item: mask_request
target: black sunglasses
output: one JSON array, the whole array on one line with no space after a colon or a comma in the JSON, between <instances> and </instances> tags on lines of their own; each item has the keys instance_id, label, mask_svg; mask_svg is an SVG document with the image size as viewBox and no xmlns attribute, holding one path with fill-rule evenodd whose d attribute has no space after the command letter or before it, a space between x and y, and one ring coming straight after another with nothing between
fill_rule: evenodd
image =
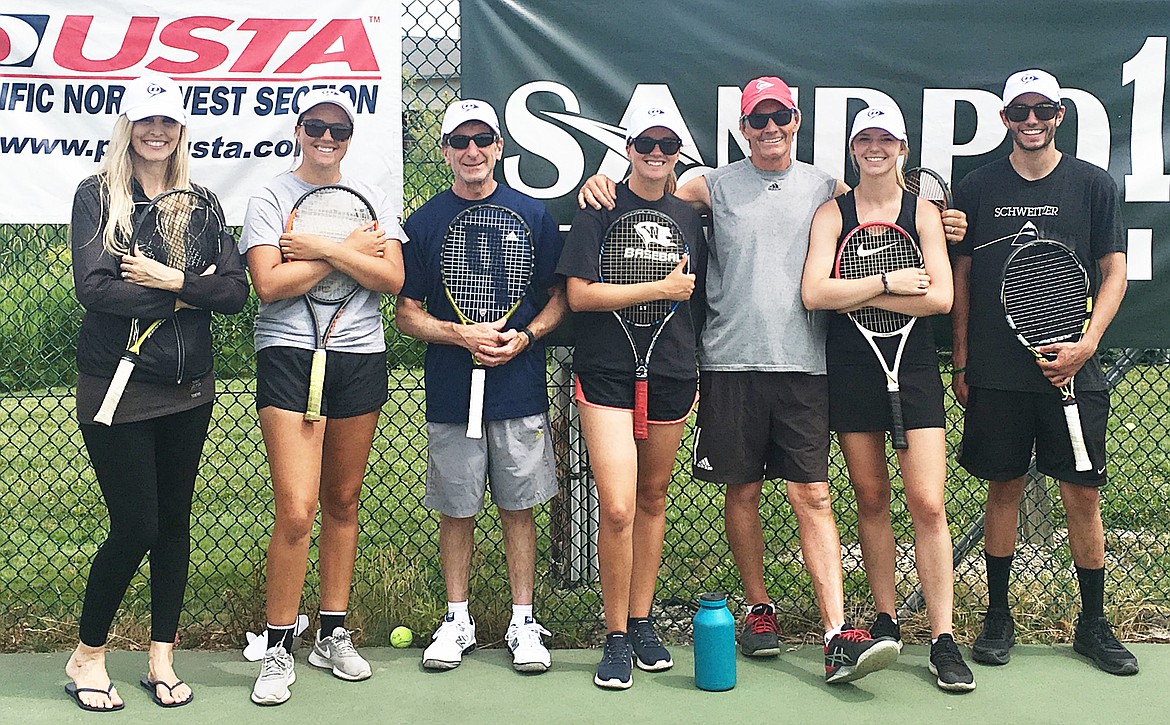
<instances>
[{"instance_id":1,"label":"black sunglasses","mask_svg":"<svg viewBox=\"0 0 1170 725\"><path fill-rule=\"evenodd\" d=\"M640 154L651 154L657 145L665 155L673 155L679 152L683 144L681 140L669 137L658 139L646 136L640 136L633 139L631 142L636 152Z\"/></svg>"},{"instance_id":2,"label":"black sunglasses","mask_svg":"<svg viewBox=\"0 0 1170 725\"><path fill-rule=\"evenodd\" d=\"M744 115L740 120L746 120L750 127L757 130L761 130L766 128L768 121L772 120L777 126L782 127L791 123L796 113L795 109L786 108L770 113L754 113Z\"/></svg>"},{"instance_id":3,"label":"black sunglasses","mask_svg":"<svg viewBox=\"0 0 1170 725\"><path fill-rule=\"evenodd\" d=\"M1051 103L1041 103L1035 105L1017 104L1009 105L1004 108L1005 117L1012 122L1017 123L1026 121L1030 113L1034 112L1038 121L1049 121L1056 117L1060 109L1059 105Z\"/></svg>"},{"instance_id":4,"label":"black sunglasses","mask_svg":"<svg viewBox=\"0 0 1170 725\"><path fill-rule=\"evenodd\" d=\"M352 135L354 129L352 125L339 123L337 124L327 123L323 121L314 119L301 121L300 125L304 130L307 135L313 138L322 138L327 129L329 131L333 140L339 142L343 142L349 139Z\"/></svg>"},{"instance_id":5,"label":"black sunglasses","mask_svg":"<svg viewBox=\"0 0 1170 725\"><path fill-rule=\"evenodd\" d=\"M467 135L451 135L447 137L447 144L453 148L458 150L462 150L468 148L472 140L478 148L485 148L491 145L497 141L497 135L491 132L483 132L471 136Z\"/></svg>"}]
</instances>

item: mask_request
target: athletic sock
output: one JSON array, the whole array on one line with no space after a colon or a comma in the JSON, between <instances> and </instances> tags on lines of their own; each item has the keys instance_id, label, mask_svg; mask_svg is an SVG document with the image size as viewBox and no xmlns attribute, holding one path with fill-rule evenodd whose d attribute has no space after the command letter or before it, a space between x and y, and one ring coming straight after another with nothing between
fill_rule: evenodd
<instances>
[{"instance_id":1,"label":"athletic sock","mask_svg":"<svg viewBox=\"0 0 1170 725\"><path fill-rule=\"evenodd\" d=\"M1009 609L1008 594L1010 571L1014 556L999 557L991 555L985 552L985 558L987 574L989 608L1000 609Z\"/></svg>"},{"instance_id":2,"label":"athletic sock","mask_svg":"<svg viewBox=\"0 0 1170 725\"><path fill-rule=\"evenodd\" d=\"M454 619L465 622L469 622L470 618L468 604L468 600L460 602L454 602L448 601L448 613L454 616Z\"/></svg>"},{"instance_id":3,"label":"athletic sock","mask_svg":"<svg viewBox=\"0 0 1170 725\"><path fill-rule=\"evenodd\" d=\"M287 625L274 625L267 623L267 643L269 649L278 645L283 647L287 652L291 653L294 634L295 623Z\"/></svg>"},{"instance_id":4,"label":"athletic sock","mask_svg":"<svg viewBox=\"0 0 1170 725\"><path fill-rule=\"evenodd\" d=\"M827 647L832 638L841 633L844 625L840 625L831 629L824 634L824 642Z\"/></svg>"},{"instance_id":5,"label":"athletic sock","mask_svg":"<svg viewBox=\"0 0 1170 725\"><path fill-rule=\"evenodd\" d=\"M521 605L513 604L510 624L514 624L521 625L525 623L526 618L533 618L533 604Z\"/></svg>"},{"instance_id":6,"label":"athletic sock","mask_svg":"<svg viewBox=\"0 0 1170 725\"><path fill-rule=\"evenodd\" d=\"M1104 590L1104 568L1096 569L1088 569L1077 566L1076 571L1079 585L1082 608L1082 617L1086 619L1104 616L1103 606Z\"/></svg>"},{"instance_id":7,"label":"athletic sock","mask_svg":"<svg viewBox=\"0 0 1170 725\"><path fill-rule=\"evenodd\" d=\"M335 628L340 627L344 628L346 616L347 612L343 611L338 612L334 611L319 611L320 629L318 635L318 642L327 637L331 636Z\"/></svg>"}]
</instances>

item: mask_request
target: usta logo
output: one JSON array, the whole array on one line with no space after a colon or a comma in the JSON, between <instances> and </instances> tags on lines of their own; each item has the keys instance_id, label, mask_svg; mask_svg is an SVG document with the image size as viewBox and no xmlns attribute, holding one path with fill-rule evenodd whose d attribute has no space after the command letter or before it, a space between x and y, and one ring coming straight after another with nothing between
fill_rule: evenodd
<instances>
[{"instance_id":1,"label":"usta logo","mask_svg":"<svg viewBox=\"0 0 1170 725\"><path fill-rule=\"evenodd\" d=\"M303 18L250 18L240 21L222 17L198 16L179 18L163 24L161 17L133 16L127 21L83 15L66 15L53 47L52 59L61 69L89 73L109 73L140 67L166 75L202 73L227 66L227 73L246 74L268 72L280 74L302 74L317 64L344 63L351 72L378 71L379 67L363 21L357 18L322 20ZM91 31L111 47L118 41L108 42L107 38L122 36L118 50L108 57L88 57L85 47ZM273 69L269 67L277 61L277 51L288 41L295 41L307 35L305 39Z\"/></svg>"}]
</instances>

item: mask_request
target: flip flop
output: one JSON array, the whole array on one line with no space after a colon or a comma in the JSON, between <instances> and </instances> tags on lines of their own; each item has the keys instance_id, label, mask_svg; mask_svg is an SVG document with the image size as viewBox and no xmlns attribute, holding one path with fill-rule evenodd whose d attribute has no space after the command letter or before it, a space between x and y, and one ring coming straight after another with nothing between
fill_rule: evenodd
<instances>
[{"instance_id":1,"label":"flip flop","mask_svg":"<svg viewBox=\"0 0 1170 725\"><path fill-rule=\"evenodd\" d=\"M107 689L90 688L78 687L76 683L72 682L67 683L64 687L65 691L75 702L80 709L91 712L112 712L124 709L124 703L107 708L92 706L82 701L80 695L87 692L104 694L112 700L112 692L114 689L114 685L111 680Z\"/></svg>"},{"instance_id":2,"label":"flip flop","mask_svg":"<svg viewBox=\"0 0 1170 725\"><path fill-rule=\"evenodd\" d=\"M192 701L194 697L194 692L186 700L170 703L165 703L158 694L157 689L160 685L168 689L173 694L173 689L184 683L181 679L172 684L168 684L162 680L150 681L147 676L143 676L140 680L141 686L149 692L155 704L161 707L168 708L180 707L186 705Z\"/></svg>"}]
</instances>

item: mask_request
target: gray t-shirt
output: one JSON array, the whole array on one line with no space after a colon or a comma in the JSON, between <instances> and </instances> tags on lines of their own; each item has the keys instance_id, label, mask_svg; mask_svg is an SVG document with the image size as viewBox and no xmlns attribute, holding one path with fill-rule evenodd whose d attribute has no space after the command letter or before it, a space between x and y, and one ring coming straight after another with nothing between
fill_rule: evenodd
<instances>
[{"instance_id":1,"label":"gray t-shirt","mask_svg":"<svg viewBox=\"0 0 1170 725\"><path fill-rule=\"evenodd\" d=\"M699 342L699 370L733 372L742 371L826 373L825 356L826 314L806 311L801 301L801 281L812 219L818 207L833 196L837 183L830 175L796 159L784 172L761 171L746 158L706 174L715 229L709 244L706 284L707 317Z\"/></svg>"},{"instance_id":2,"label":"gray t-shirt","mask_svg":"<svg viewBox=\"0 0 1170 725\"><path fill-rule=\"evenodd\" d=\"M240 253L246 257L248 249L262 245L277 246L294 204L303 195L317 186L304 181L290 171L275 178L250 197L239 244ZM254 342L257 350L275 346L281 346L312 350L316 348L311 317L301 295L269 303L261 303L255 324ZM364 288L359 290L347 306L329 340L329 350L356 353L376 353L386 350L380 308L381 294ZM344 176L339 184L353 189L366 197L374 208L381 226L389 236L405 243L407 239L398 222L398 214L391 204L388 195L379 188Z\"/></svg>"}]
</instances>

